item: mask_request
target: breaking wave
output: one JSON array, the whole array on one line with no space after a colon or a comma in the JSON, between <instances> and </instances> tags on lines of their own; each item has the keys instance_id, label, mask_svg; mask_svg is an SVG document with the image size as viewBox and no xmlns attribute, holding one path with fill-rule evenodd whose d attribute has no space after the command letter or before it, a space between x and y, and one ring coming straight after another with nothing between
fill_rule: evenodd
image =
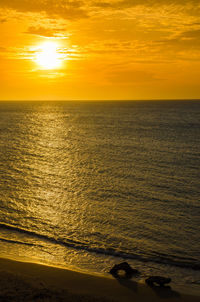
<instances>
[{"instance_id":1,"label":"breaking wave","mask_svg":"<svg viewBox=\"0 0 200 302\"><path fill-rule=\"evenodd\" d=\"M65 239L65 240L48 236L31 231L4 223L0 223L0 229L4 229L13 231L25 234L34 238L36 238L43 241L47 241L56 244L61 245L67 248L72 248L78 250L83 250L92 253L101 254L119 258L136 260L143 262L151 262L168 265L191 269L196 270L200 270L200 265L197 260L192 258L178 257L174 255L161 254L154 252L154 256L146 254L143 255L134 253L128 253L124 251L116 250L112 248L108 248L96 247L91 243L89 244L69 239ZM32 243L27 243L23 241L1 238L0 237L0 241L10 242L11 243L22 244L31 246L32 245L36 245L42 247L41 241L40 240L40 244Z\"/></svg>"}]
</instances>

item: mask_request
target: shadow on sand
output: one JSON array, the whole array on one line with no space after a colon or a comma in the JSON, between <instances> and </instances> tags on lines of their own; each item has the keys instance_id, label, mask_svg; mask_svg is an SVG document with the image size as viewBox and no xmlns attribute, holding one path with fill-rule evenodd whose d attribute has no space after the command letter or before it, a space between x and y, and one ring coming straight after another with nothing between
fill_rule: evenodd
<instances>
[{"instance_id":1,"label":"shadow on sand","mask_svg":"<svg viewBox=\"0 0 200 302\"><path fill-rule=\"evenodd\" d=\"M135 294L138 290L138 287L137 282L126 278L116 278L116 279L122 286L126 287L130 290L135 292Z\"/></svg>"},{"instance_id":2,"label":"shadow on sand","mask_svg":"<svg viewBox=\"0 0 200 302\"><path fill-rule=\"evenodd\" d=\"M177 298L181 298L181 295L176 291L172 290L170 286L163 286L149 285L150 288L155 292L158 297L162 299Z\"/></svg>"},{"instance_id":3,"label":"shadow on sand","mask_svg":"<svg viewBox=\"0 0 200 302\"><path fill-rule=\"evenodd\" d=\"M159 298L164 299L177 298L181 298L181 295L178 293L180 292L175 291L169 286L164 286L148 285L155 293ZM138 293L138 284L137 282L130 279L119 277L115 279L123 286L136 293L137 291Z\"/></svg>"}]
</instances>

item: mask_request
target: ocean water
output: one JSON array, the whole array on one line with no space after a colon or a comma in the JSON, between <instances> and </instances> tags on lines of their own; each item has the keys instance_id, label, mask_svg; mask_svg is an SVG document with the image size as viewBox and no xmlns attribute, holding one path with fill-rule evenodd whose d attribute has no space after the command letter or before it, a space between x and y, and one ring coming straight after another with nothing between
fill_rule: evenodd
<instances>
[{"instance_id":1,"label":"ocean water","mask_svg":"<svg viewBox=\"0 0 200 302\"><path fill-rule=\"evenodd\" d=\"M163 274L172 278L174 283L181 286L188 286L199 291L200 287L200 178L200 101L149 101L122 102L0 102L0 256L39 262L78 269L83 271L107 275L113 265L125 260L142 273L137 279L143 280L148 276L154 274Z\"/></svg>"}]
</instances>

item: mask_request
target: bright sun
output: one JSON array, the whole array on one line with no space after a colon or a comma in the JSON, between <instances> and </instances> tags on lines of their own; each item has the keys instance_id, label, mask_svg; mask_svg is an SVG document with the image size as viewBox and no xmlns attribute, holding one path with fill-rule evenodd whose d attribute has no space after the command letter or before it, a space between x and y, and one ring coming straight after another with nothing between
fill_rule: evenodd
<instances>
[{"instance_id":1,"label":"bright sun","mask_svg":"<svg viewBox=\"0 0 200 302\"><path fill-rule=\"evenodd\" d=\"M38 47L38 53L37 51L35 60L36 62L41 68L46 70L55 69L59 68L61 64L61 53L60 55L58 51L58 47L57 43L48 41L50 42L45 42L39 46Z\"/></svg>"}]
</instances>

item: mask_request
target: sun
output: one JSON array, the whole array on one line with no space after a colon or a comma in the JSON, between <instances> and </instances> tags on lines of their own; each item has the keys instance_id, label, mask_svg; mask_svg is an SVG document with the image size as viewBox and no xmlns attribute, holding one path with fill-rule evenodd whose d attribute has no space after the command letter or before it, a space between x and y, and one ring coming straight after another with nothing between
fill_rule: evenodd
<instances>
[{"instance_id":1,"label":"sun","mask_svg":"<svg viewBox=\"0 0 200 302\"><path fill-rule=\"evenodd\" d=\"M61 55L59 52L58 44L55 42L47 41L49 42L45 42L37 47L37 50L35 58L36 63L39 65L41 69L48 70L56 69L60 67L62 62L61 59Z\"/></svg>"}]
</instances>

